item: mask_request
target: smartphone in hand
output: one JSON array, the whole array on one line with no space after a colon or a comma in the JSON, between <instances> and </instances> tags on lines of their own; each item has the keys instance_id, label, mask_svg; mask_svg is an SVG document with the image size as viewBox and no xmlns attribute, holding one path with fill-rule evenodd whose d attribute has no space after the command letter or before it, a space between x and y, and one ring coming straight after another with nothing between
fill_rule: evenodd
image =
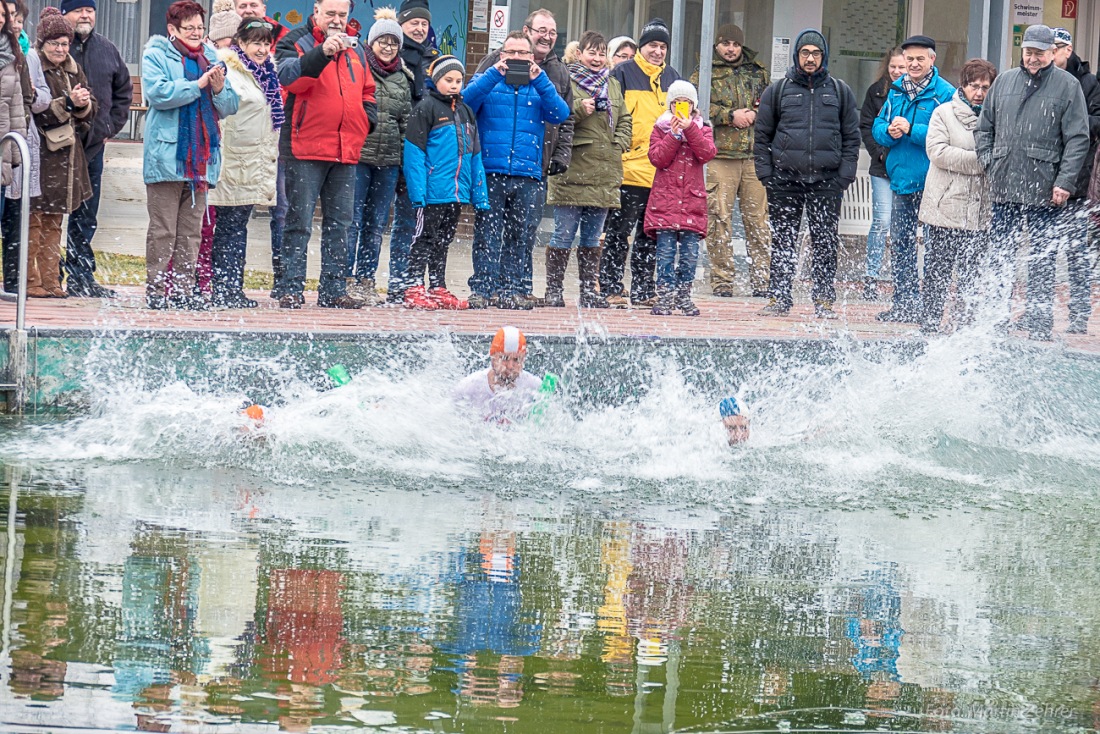
<instances>
[{"instance_id":1,"label":"smartphone in hand","mask_svg":"<svg viewBox=\"0 0 1100 734\"><path fill-rule=\"evenodd\" d=\"M675 115L686 121L691 119L691 103L685 100L681 100L674 103L673 107L673 111Z\"/></svg>"}]
</instances>

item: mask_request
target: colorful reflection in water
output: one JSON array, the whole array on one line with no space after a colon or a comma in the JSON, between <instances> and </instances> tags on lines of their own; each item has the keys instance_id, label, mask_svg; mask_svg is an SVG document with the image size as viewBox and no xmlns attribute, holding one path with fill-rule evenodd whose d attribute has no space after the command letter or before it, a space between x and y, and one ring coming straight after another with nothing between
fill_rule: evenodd
<instances>
[{"instance_id":1,"label":"colorful reflection in water","mask_svg":"<svg viewBox=\"0 0 1100 734\"><path fill-rule=\"evenodd\" d=\"M1100 723L1100 626L1097 501L1089 495L1048 497L933 512L793 508L748 503L717 510L574 492L510 498L490 491L427 486L418 491L373 487L323 491L267 484L244 476L201 470L173 477L152 465L92 465L76 469L4 468L3 512L15 511L16 531L2 542L9 578L0 720L5 726L186 732L335 731L353 727L387 731L633 732L830 729L1082 731Z\"/></svg>"}]
</instances>

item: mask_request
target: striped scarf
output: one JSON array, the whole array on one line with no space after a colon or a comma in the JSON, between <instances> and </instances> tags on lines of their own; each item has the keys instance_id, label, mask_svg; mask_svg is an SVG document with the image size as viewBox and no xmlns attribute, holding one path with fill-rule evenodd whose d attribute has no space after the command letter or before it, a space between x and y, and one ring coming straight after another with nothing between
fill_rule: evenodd
<instances>
[{"instance_id":1,"label":"striped scarf","mask_svg":"<svg viewBox=\"0 0 1100 734\"><path fill-rule=\"evenodd\" d=\"M220 143L220 137L212 90L207 85L196 100L178 109L178 137L176 151L177 173L196 190L205 190L207 186L207 167L218 160ZM172 44L181 53L185 80L197 81L210 65L202 46L194 50L178 39L173 39Z\"/></svg>"},{"instance_id":2,"label":"striped scarf","mask_svg":"<svg viewBox=\"0 0 1100 734\"><path fill-rule=\"evenodd\" d=\"M902 88L911 101L915 101L918 96L928 87L932 80L933 75L931 71L919 82L912 81L911 77L907 75L902 78Z\"/></svg>"},{"instance_id":3,"label":"striped scarf","mask_svg":"<svg viewBox=\"0 0 1100 734\"><path fill-rule=\"evenodd\" d=\"M266 58L263 64L258 64L248 56L238 45L234 44L231 48L235 52L242 63L251 73L264 94L271 111L272 125L274 131L279 131L285 121L285 113L281 91L281 87L276 68L270 57Z\"/></svg>"},{"instance_id":4,"label":"striped scarf","mask_svg":"<svg viewBox=\"0 0 1100 734\"><path fill-rule=\"evenodd\" d=\"M595 100L604 100L606 104L606 112L609 125L613 126L613 113L608 94L609 71L605 69L594 71L580 63L575 62L568 65L567 69L573 82Z\"/></svg>"}]
</instances>

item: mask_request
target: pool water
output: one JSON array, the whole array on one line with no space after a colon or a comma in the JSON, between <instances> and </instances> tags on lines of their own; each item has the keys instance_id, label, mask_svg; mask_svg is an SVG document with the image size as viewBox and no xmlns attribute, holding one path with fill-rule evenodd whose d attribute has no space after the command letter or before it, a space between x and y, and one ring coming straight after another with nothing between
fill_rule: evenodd
<instances>
[{"instance_id":1,"label":"pool water","mask_svg":"<svg viewBox=\"0 0 1100 734\"><path fill-rule=\"evenodd\" d=\"M531 369L563 374L563 391L541 420L508 427L480 425L449 403L449 387L483 357L446 339L398 351L379 367L351 367L352 384L328 390L310 375L203 383L111 379L111 359L89 361L96 397L83 416L8 424L0 434L5 575L0 727L9 730L563 732L700 732L828 730L1081 732L1100 728L1100 363L969 335L906 351L847 343L808 353L799 347L607 350L589 344L532 355ZM752 440L743 448L726 447L715 404L736 393L752 412ZM258 397L270 407L264 426L250 429L239 406Z\"/></svg>"}]
</instances>

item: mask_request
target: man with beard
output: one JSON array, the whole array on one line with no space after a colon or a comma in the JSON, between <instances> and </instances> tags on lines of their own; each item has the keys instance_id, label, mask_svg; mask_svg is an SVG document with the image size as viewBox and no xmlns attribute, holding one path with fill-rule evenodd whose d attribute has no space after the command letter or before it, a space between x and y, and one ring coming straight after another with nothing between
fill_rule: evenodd
<instances>
[{"instance_id":1,"label":"man with beard","mask_svg":"<svg viewBox=\"0 0 1100 734\"><path fill-rule=\"evenodd\" d=\"M96 231L102 179L105 141L117 135L128 121L133 92L130 74L117 47L109 40L95 31L96 17L96 0L64 0L59 8L76 33L70 48L70 55L83 70L94 98L99 101L96 117L84 134L82 141L93 195L69 216L66 259L63 268L67 275L67 292L70 297L115 297L115 292L100 285L94 279L96 264L91 242Z\"/></svg>"},{"instance_id":2,"label":"man with beard","mask_svg":"<svg viewBox=\"0 0 1100 734\"><path fill-rule=\"evenodd\" d=\"M507 326L497 330L490 347L490 366L465 377L455 389L454 398L456 403L466 409L481 416L484 421L506 424L527 419L535 402L542 380L524 370L527 348L525 336L518 328Z\"/></svg>"}]
</instances>

